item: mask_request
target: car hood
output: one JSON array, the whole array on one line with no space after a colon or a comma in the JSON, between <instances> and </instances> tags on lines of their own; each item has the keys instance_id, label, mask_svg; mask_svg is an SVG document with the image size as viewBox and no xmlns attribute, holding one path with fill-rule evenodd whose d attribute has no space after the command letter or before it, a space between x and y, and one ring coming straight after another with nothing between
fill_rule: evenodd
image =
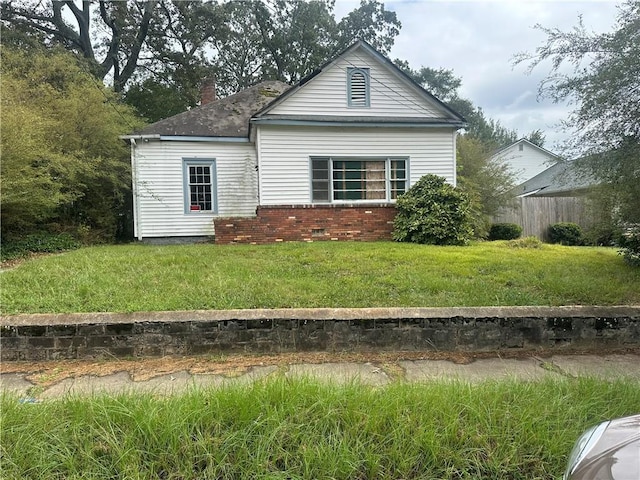
<instances>
[{"instance_id":1,"label":"car hood","mask_svg":"<svg viewBox=\"0 0 640 480\"><path fill-rule=\"evenodd\" d=\"M573 473L571 479L626 480L640 480L640 414L610 421L605 431L598 441Z\"/></svg>"}]
</instances>

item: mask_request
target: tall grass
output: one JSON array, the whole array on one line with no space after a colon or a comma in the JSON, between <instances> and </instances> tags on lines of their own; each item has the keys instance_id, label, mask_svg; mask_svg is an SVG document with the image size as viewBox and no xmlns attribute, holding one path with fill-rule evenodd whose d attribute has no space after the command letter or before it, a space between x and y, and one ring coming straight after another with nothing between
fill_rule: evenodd
<instances>
[{"instance_id":1,"label":"tall grass","mask_svg":"<svg viewBox=\"0 0 640 480\"><path fill-rule=\"evenodd\" d=\"M249 385L191 392L179 397L157 398L146 394L114 397L71 398L40 404L21 404L11 397L2 398L2 476L6 479L80 479L250 479L255 478L322 479L551 479L560 476L573 442L584 429L599 421L640 411L640 384L629 381L608 382L586 378L527 382L505 381L471 385L462 383L396 384L380 389L354 383L347 386L326 385L311 381L280 378Z\"/></svg>"},{"instance_id":2,"label":"tall grass","mask_svg":"<svg viewBox=\"0 0 640 480\"><path fill-rule=\"evenodd\" d=\"M462 247L441 247L383 242L375 243L320 242L311 244L297 243L256 246L185 245L169 246L132 245L92 247L49 257L33 259L0 275L3 313L106 312L206 309L322 307L480 306L498 305L640 304L640 269L625 265L614 249L545 245L541 248L512 248L505 242L494 242Z\"/></svg>"}]
</instances>

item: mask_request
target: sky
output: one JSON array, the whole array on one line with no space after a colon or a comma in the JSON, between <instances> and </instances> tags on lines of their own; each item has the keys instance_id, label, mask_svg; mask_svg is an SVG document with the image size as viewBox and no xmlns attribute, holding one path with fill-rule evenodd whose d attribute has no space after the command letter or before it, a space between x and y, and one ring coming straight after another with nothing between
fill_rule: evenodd
<instances>
[{"instance_id":1,"label":"sky","mask_svg":"<svg viewBox=\"0 0 640 480\"><path fill-rule=\"evenodd\" d=\"M541 64L528 76L525 63L514 67L512 57L519 52L532 52L545 43L546 34L533 28L536 24L567 31L577 25L580 14L587 29L600 33L613 31L618 11L616 7L619 3L612 0L490 0L383 0L386 9L394 11L403 25L388 58L407 60L413 69L423 66L449 69L462 79L461 95L483 109L487 117L500 121L502 125L510 129L516 129L521 137L538 128L546 134L545 148L557 151L570 133L562 132L557 123L571 111L569 106L538 98L538 84L549 72L549 64ZM359 5L359 0L336 0L335 17L339 19Z\"/></svg>"}]
</instances>

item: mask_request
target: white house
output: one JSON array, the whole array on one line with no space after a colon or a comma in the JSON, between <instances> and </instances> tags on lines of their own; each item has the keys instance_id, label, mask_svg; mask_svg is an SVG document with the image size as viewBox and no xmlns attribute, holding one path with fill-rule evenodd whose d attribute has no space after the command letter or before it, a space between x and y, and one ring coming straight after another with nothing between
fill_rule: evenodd
<instances>
[{"instance_id":1,"label":"white house","mask_svg":"<svg viewBox=\"0 0 640 480\"><path fill-rule=\"evenodd\" d=\"M522 138L511 144L499 150L492 155L491 160L501 163L506 164L514 175L515 185L520 185L544 171L554 164L561 160L559 156Z\"/></svg>"},{"instance_id":2,"label":"white house","mask_svg":"<svg viewBox=\"0 0 640 480\"><path fill-rule=\"evenodd\" d=\"M293 87L277 81L264 82L229 97L214 101L151 125L139 132L125 137L131 144L134 196L134 224L136 237L141 240L163 237L215 237L216 242L264 243L272 241L338 239L378 239L390 237L396 198L424 175L431 173L445 177L452 185L456 183L456 131L465 125L463 118L414 82L390 61L365 42L359 40Z\"/></svg>"}]
</instances>

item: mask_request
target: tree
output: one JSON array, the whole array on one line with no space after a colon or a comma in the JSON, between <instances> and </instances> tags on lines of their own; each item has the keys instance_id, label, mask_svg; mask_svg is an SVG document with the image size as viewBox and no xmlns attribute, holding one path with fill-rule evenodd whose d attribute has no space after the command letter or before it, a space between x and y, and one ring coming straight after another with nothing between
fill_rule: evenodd
<instances>
[{"instance_id":1,"label":"tree","mask_svg":"<svg viewBox=\"0 0 640 480\"><path fill-rule=\"evenodd\" d=\"M325 61L337 46L337 33L335 19L332 12L333 4L325 1L301 2L289 0L274 0L269 2L253 1L253 18L259 30L261 43L268 55L263 65L263 71L268 77L290 83L295 83Z\"/></svg>"},{"instance_id":2,"label":"tree","mask_svg":"<svg viewBox=\"0 0 640 480\"><path fill-rule=\"evenodd\" d=\"M20 0L19 2L9 0L1 3L0 14L4 25L11 25L25 32L38 32L48 45L61 45L86 59L92 71L99 79L104 79L109 73L113 78L114 91L121 91L137 69L139 57L145 45L157 0L115 2L99 1L95 15L92 1L83 0L79 7L74 0L45 2ZM104 35L96 35L97 28Z\"/></svg>"},{"instance_id":3,"label":"tree","mask_svg":"<svg viewBox=\"0 0 640 480\"><path fill-rule=\"evenodd\" d=\"M126 216L126 197L130 186L129 151L118 136L140 126L129 108L118 103L115 95L104 87L69 53L61 51L16 51L3 46L1 50L3 91L1 143L2 147L2 168L0 174L2 182L2 238L19 237L33 230L82 226L105 238L113 239Z\"/></svg>"},{"instance_id":4,"label":"tree","mask_svg":"<svg viewBox=\"0 0 640 480\"><path fill-rule=\"evenodd\" d=\"M566 151L574 156L582 156L578 163L607 187L610 198L614 198L620 221L640 223L640 188L637 180L640 176L640 0L627 0L620 8L614 32L598 34L588 31L580 17L576 26L568 32L536 25L547 37L546 43L536 49L534 53L520 53L514 57L514 64L528 62L528 73L548 60L552 63L550 73L540 84L540 94L556 102L567 101L575 107L561 126L573 135L566 145Z\"/></svg>"},{"instance_id":5,"label":"tree","mask_svg":"<svg viewBox=\"0 0 640 480\"><path fill-rule=\"evenodd\" d=\"M474 233L475 237L484 238L488 234L490 223L490 218L496 214L500 208L508 204L512 197L511 192L514 185L514 175L504 163L491 161L491 157L493 150L490 145L470 135L460 135L457 140L457 163L458 185L462 191L466 193L470 200L470 212L473 224Z\"/></svg>"},{"instance_id":6,"label":"tree","mask_svg":"<svg viewBox=\"0 0 640 480\"><path fill-rule=\"evenodd\" d=\"M376 0L361 0L359 7L348 14L341 20L337 26L340 38L339 48L345 48L356 39L361 39L366 41L379 51L386 55L390 51L394 44L395 37L399 34L401 28L401 24L394 12L385 9L384 4ZM330 6L333 8L333 1Z\"/></svg>"},{"instance_id":7,"label":"tree","mask_svg":"<svg viewBox=\"0 0 640 480\"><path fill-rule=\"evenodd\" d=\"M546 139L544 132L538 129L531 132L526 136L525 137L528 141L540 147L543 147Z\"/></svg>"},{"instance_id":8,"label":"tree","mask_svg":"<svg viewBox=\"0 0 640 480\"><path fill-rule=\"evenodd\" d=\"M334 0L317 0L306 2L295 0L249 0L245 2L187 1L171 0L77 1L5 0L0 7L3 29L9 28L11 45L23 44L36 35L45 46L62 46L87 60L92 72L102 81L112 81L114 91L127 93L127 100L146 116L156 119L170 116L172 110L163 115L146 107L150 92L162 91L170 96L168 105L182 104L182 110L198 105L200 81L214 74L217 78L218 93L222 96L237 92L264 79L276 79L290 83L297 82L354 40L362 37L384 52L389 51L401 26L394 12L385 10L383 4L377 0L361 0L360 5L339 22L334 18Z\"/></svg>"}]
</instances>

